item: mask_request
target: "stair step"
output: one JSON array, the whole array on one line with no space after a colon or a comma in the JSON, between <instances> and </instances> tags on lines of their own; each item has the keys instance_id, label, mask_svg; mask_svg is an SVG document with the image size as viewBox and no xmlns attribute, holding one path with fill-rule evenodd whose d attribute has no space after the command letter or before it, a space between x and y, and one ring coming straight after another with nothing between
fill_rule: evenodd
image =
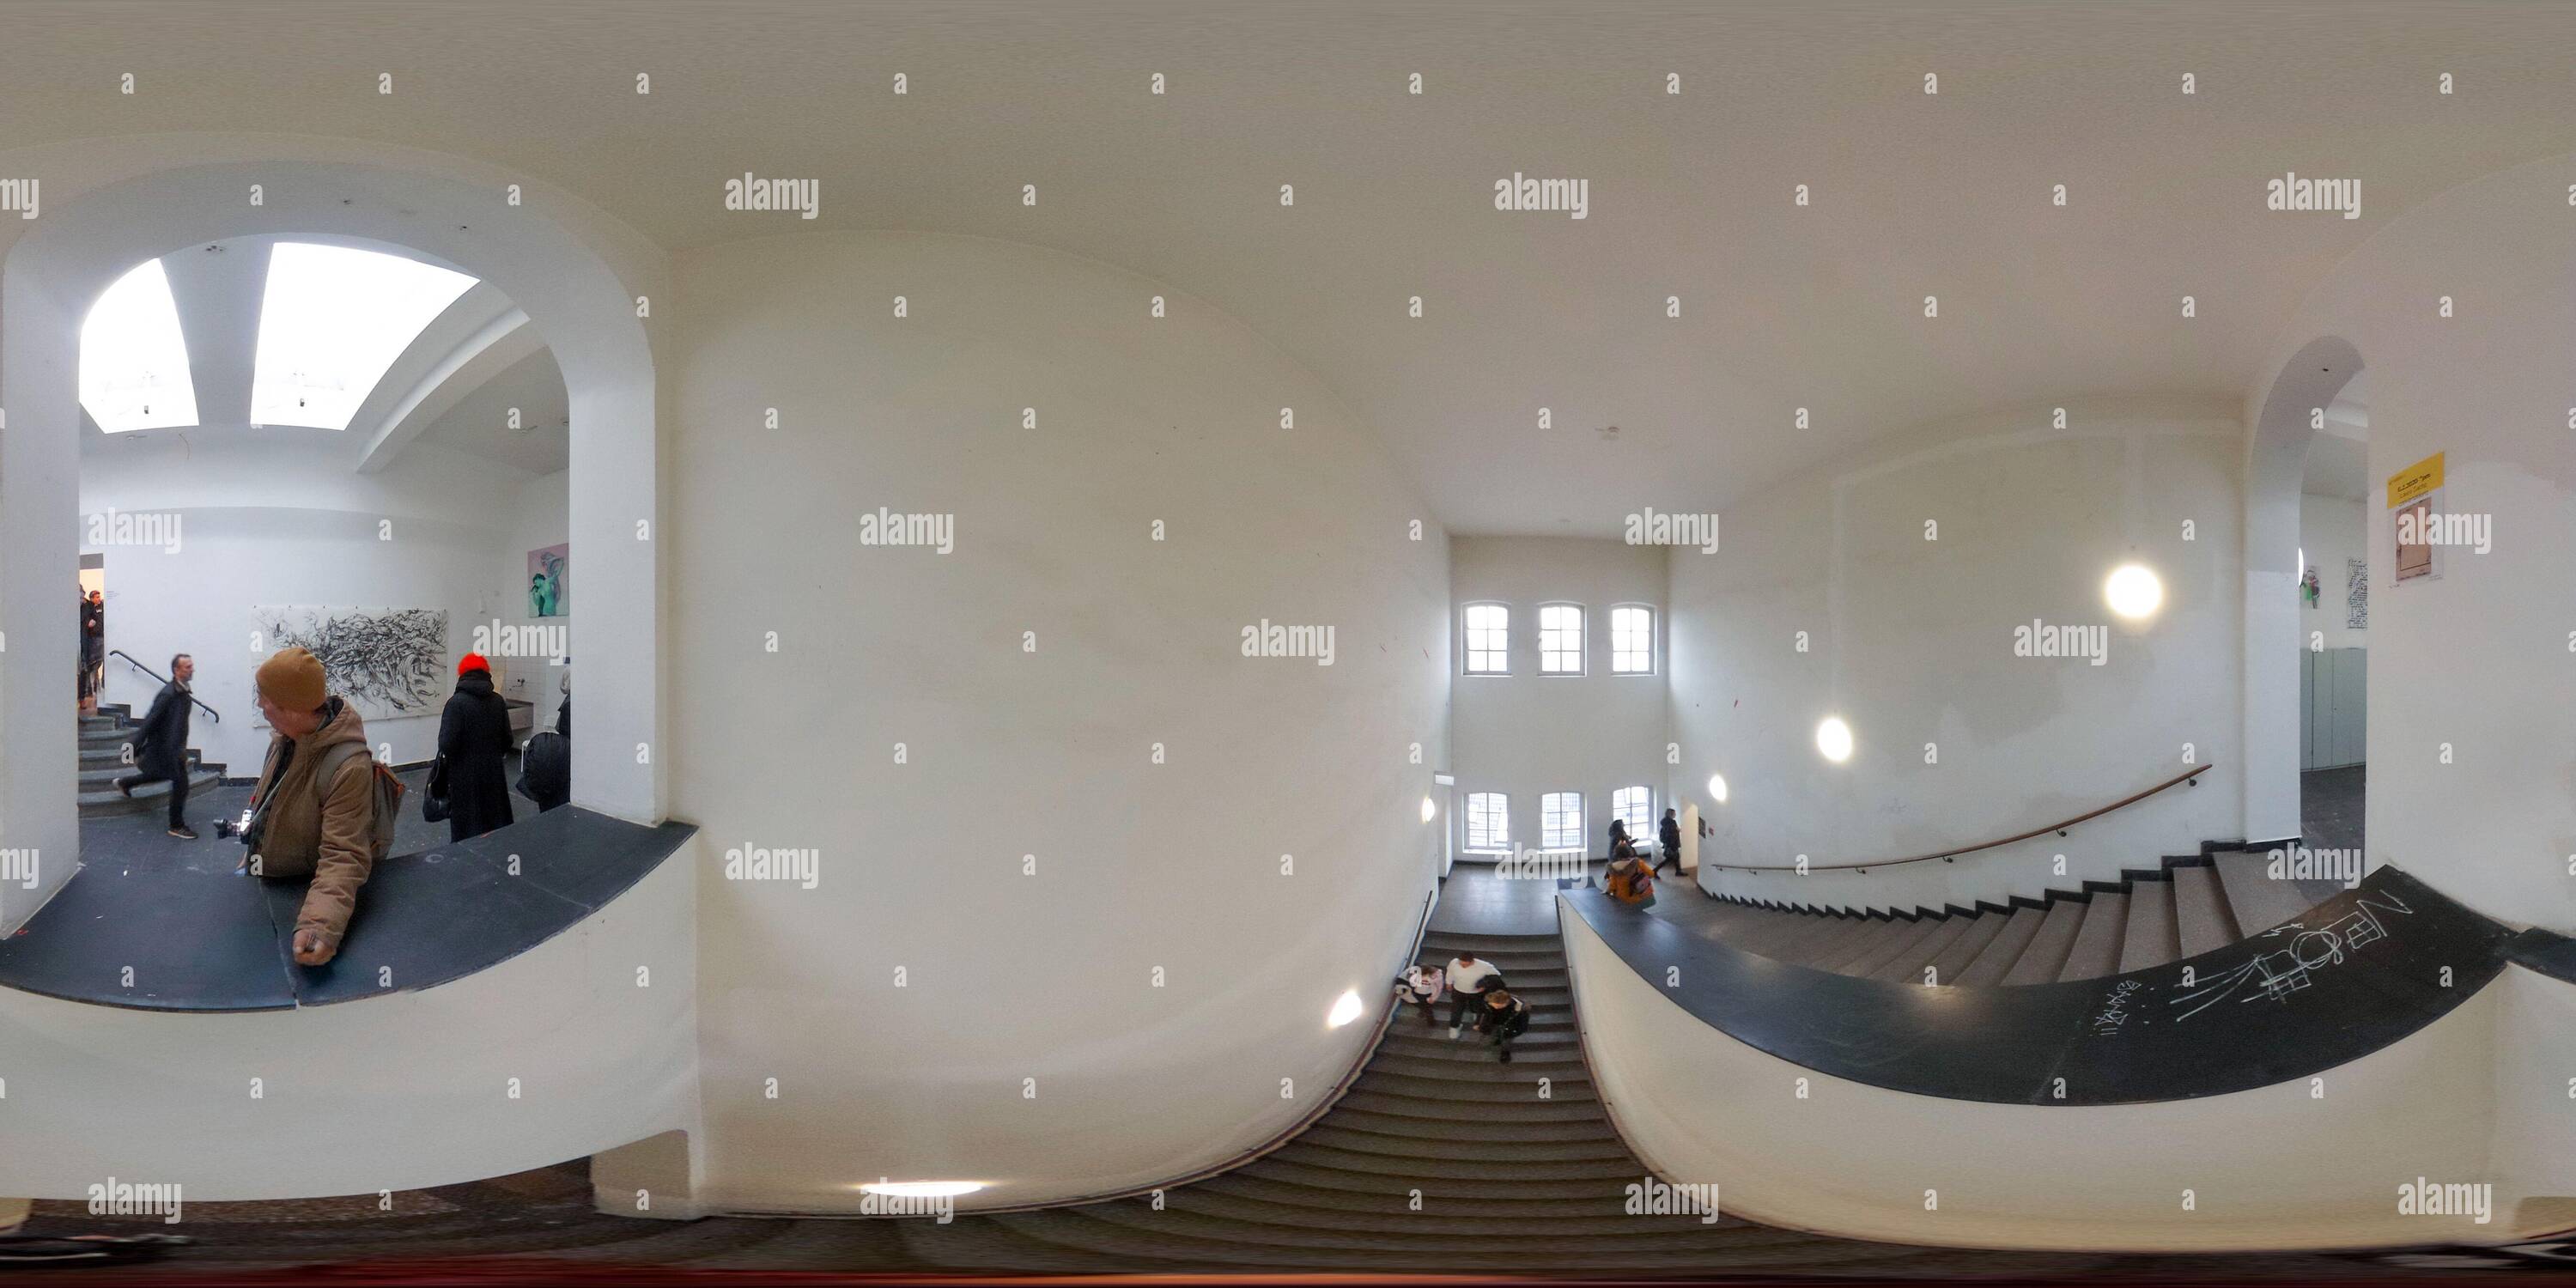
<instances>
[{"instance_id":1,"label":"stair step","mask_svg":"<svg viewBox=\"0 0 2576 1288\"><path fill-rule=\"evenodd\" d=\"M1886 981L1919 984L1923 982L1925 965L1934 961L1953 944L1972 930L1979 917L1954 915L1941 920L1932 933L1904 952L1891 956L1869 977Z\"/></svg>"},{"instance_id":2,"label":"stair step","mask_svg":"<svg viewBox=\"0 0 2576 1288\"><path fill-rule=\"evenodd\" d=\"M1171 1192L1167 1197L1168 1208L1252 1224L1408 1235L1435 1230L1441 1234L1474 1236L1488 1240L1495 1236L1557 1239L1601 1234L1643 1240L1680 1231L1721 1227L1756 1228L1723 1216L1713 1227L1690 1217L1636 1217L1623 1212L1624 1195L1609 1197L1587 1205L1559 1199L1531 1205L1530 1211L1498 1212L1481 1202L1465 1212L1433 1209L1411 1210L1408 1201L1380 1201L1359 1209L1314 1206L1210 1190L1195 1185Z\"/></svg>"},{"instance_id":3,"label":"stair step","mask_svg":"<svg viewBox=\"0 0 2576 1288\"><path fill-rule=\"evenodd\" d=\"M1870 930L1845 942L1839 951L1816 959L1811 964L1818 968L1845 974L1857 973L1850 969L1855 962L1882 958L1895 946L1929 932L1917 919L1872 919Z\"/></svg>"},{"instance_id":4,"label":"stair step","mask_svg":"<svg viewBox=\"0 0 2576 1288\"><path fill-rule=\"evenodd\" d=\"M1536 1049L1526 1052L1515 1046L1513 1062L1500 1061L1496 1051L1463 1038L1454 1045L1459 1053L1452 1056L1420 1056L1380 1051L1365 1066L1368 1070L1427 1079L1482 1082L1532 1082L1543 1076L1561 1085L1571 1081L1591 1081L1578 1053L1570 1051L1551 1053Z\"/></svg>"},{"instance_id":5,"label":"stair step","mask_svg":"<svg viewBox=\"0 0 2576 1288\"><path fill-rule=\"evenodd\" d=\"M2213 856L2225 896L2241 930L2249 937L2299 917L2314 903L2295 881L2271 878L2267 852L2220 852Z\"/></svg>"},{"instance_id":6,"label":"stair step","mask_svg":"<svg viewBox=\"0 0 2576 1288\"><path fill-rule=\"evenodd\" d=\"M2215 950L2244 938L2229 908L2215 867L2203 864L2172 868L2172 877L2180 956L2188 957Z\"/></svg>"},{"instance_id":7,"label":"stair step","mask_svg":"<svg viewBox=\"0 0 2576 1288\"><path fill-rule=\"evenodd\" d=\"M1945 919L1933 916L1922 916L1909 923L1903 923L1903 929L1877 942L1867 951L1846 959L1835 967L1839 972L1860 977L1871 977L1897 957L1913 952L1940 931Z\"/></svg>"},{"instance_id":8,"label":"stair step","mask_svg":"<svg viewBox=\"0 0 2576 1288\"><path fill-rule=\"evenodd\" d=\"M1322 1249L1458 1257L1527 1256L1515 1246L1625 1261L1633 1255L1666 1252L1683 1255L1709 1247L1731 1245L1748 1224L1722 1217L1706 1225L1690 1216L1620 1218L1592 1223L1588 1232L1513 1227L1512 1222L1480 1218L1471 1204L1407 1211L1363 1229L1290 1225L1168 1205L1158 1213L1146 1202L1131 1201L1064 1210L1069 1216L1088 1217L1154 1239L1202 1239L1248 1249L1273 1249L1299 1255Z\"/></svg>"},{"instance_id":9,"label":"stair step","mask_svg":"<svg viewBox=\"0 0 2576 1288\"><path fill-rule=\"evenodd\" d=\"M1614 1135L1568 1140L1517 1139L1488 1140L1416 1135L1388 1135L1335 1124L1336 1114L1330 1114L1294 1138L1296 1143L1327 1147L1346 1153L1388 1156L1409 1165L1427 1162L1583 1162L1614 1161L1633 1166L1633 1156Z\"/></svg>"},{"instance_id":10,"label":"stair step","mask_svg":"<svg viewBox=\"0 0 2576 1288\"><path fill-rule=\"evenodd\" d=\"M1999 982L2006 986L2034 985L2055 982L2064 971L2090 906L2087 901L2061 900L2050 905L2038 930L2013 966Z\"/></svg>"},{"instance_id":11,"label":"stair step","mask_svg":"<svg viewBox=\"0 0 2576 1288\"><path fill-rule=\"evenodd\" d=\"M2086 915L2059 979L2065 981L2099 978L2117 974L2125 935L2130 895L2127 891L2097 891L2091 897Z\"/></svg>"},{"instance_id":12,"label":"stair step","mask_svg":"<svg viewBox=\"0 0 2576 1288\"><path fill-rule=\"evenodd\" d=\"M1833 917L1826 916L1809 933L1781 946L1777 956L1794 964L1816 967L1820 961L1835 959L1849 955L1855 946L1868 942L1874 930L1888 925L1866 916Z\"/></svg>"},{"instance_id":13,"label":"stair step","mask_svg":"<svg viewBox=\"0 0 2576 1288\"><path fill-rule=\"evenodd\" d=\"M1424 1124L1427 1130L1458 1126L1482 1126L1500 1123L1535 1126L1544 1123L1605 1122L1600 1104L1586 1095L1576 1100L1561 1093L1551 1100L1537 1100L1534 1095L1519 1099L1510 1115L1499 1114L1492 1100L1448 1096L1422 1097L1371 1088L1365 1075L1336 1105L1336 1112L1345 1108L1386 1117L1401 1117Z\"/></svg>"},{"instance_id":14,"label":"stair step","mask_svg":"<svg viewBox=\"0 0 2576 1288\"><path fill-rule=\"evenodd\" d=\"M1387 1137L1403 1137L1437 1141L1538 1142L1618 1142L1618 1137L1606 1118L1596 1112L1580 1119L1527 1121L1521 1113L1504 1116L1489 1113L1479 1118L1436 1119L1381 1112L1350 1104L1346 1096L1315 1127L1335 1127Z\"/></svg>"},{"instance_id":15,"label":"stair step","mask_svg":"<svg viewBox=\"0 0 2576 1288\"><path fill-rule=\"evenodd\" d=\"M1390 1235L1373 1240L1324 1237L1306 1245L1250 1244L1205 1233L1182 1234L1161 1224L1141 1229L1087 1216L1087 1209L1055 1209L998 1215L992 1219L1040 1239L1063 1242L1086 1251L1147 1258L1156 1261L1219 1262L1236 1266L1266 1268L1281 1266L1383 1273L1391 1253L1401 1255L1402 1246L1388 1242ZM1588 1267L1689 1272L1704 1264L1714 1247L1693 1247L1664 1251L1659 1243L1655 1251L1591 1252L1581 1260ZM1487 1244L1487 1249L1436 1252L1442 1269L1506 1272L1525 1270L1544 1243L1534 1240L1527 1247ZM1733 1231L1723 1224L1712 1228L1723 1236Z\"/></svg>"},{"instance_id":16,"label":"stair step","mask_svg":"<svg viewBox=\"0 0 2576 1288\"><path fill-rule=\"evenodd\" d=\"M1174 1198L1183 1193L1213 1194L1237 1201L1263 1203L1282 1210L1317 1213L1319 1221L1354 1214L1397 1214L1411 1217L1409 1192L1390 1186L1359 1190L1295 1184L1247 1174L1247 1169L1237 1169L1170 1193ZM1491 1217L1547 1218L1552 1216L1576 1218L1622 1215L1624 1199L1622 1185L1588 1181L1589 1192L1571 1197L1487 1197L1476 1202L1476 1212Z\"/></svg>"},{"instance_id":17,"label":"stair step","mask_svg":"<svg viewBox=\"0 0 2576 1288\"><path fill-rule=\"evenodd\" d=\"M157 807L172 789L166 781L140 785L131 799L112 788L83 792L76 797L79 813L89 816L145 811ZM221 774L201 767L189 773L191 795L221 784Z\"/></svg>"},{"instance_id":18,"label":"stair step","mask_svg":"<svg viewBox=\"0 0 2576 1288\"><path fill-rule=\"evenodd\" d=\"M1998 933L1961 971L1954 982L1961 986L1991 986L2000 984L2031 943L2047 916L2046 909L2024 905L2000 918L2002 924Z\"/></svg>"},{"instance_id":19,"label":"stair step","mask_svg":"<svg viewBox=\"0 0 2576 1288\"><path fill-rule=\"evenodd\" d=\"M1552 1102L1598 1104L1590 1080L1549 1079L1544 1099L1538 1077L1522 1074L1515 1080L1470 1080L1445 1076L1426 1076L1372 1067L1366 1068L1354 1085L1354 1092L1369 1091L1409 1098L1504 1104ZM1496 1068L1519 1068L1517 1062Z\"/></svg>"},{"instance_id":20,"label":"stair step","mask_svg":"<svg viewBox=\"0 0 2576 1288\"><path fill-rule=\"evenodd\" d=\"M2180 958L2180 946L2175 911L2173 882L2161 879L2142 879L2131 882L2127 924L2117 972L2123 974L2167 964Z\"/></svg>"},{"instance_id":21,"label":"stair step","mask_svg":"<svg viewBox=\"0 0 2576 1288\"><path fill-rule=\"evenodd\" d=\"M2009 917L2004 914L1982 913L1968 920L1967 929L1931 960L1931 982L1944 985L1954 984L1981 952L1998 937Z\"/></svg>"},{"instance_id":22,"label":"stair step","mask_svg":"<svg viewBox=\"0 0 2576 1288\"><path fill-rule=\"evenodd\" d=\"M1303 1169L1310 1174L1337 1173L1349 1179L1341 1188L1395 1189L1422 1188L1428 1194L1447 1188L1450 1197L1515 1196L1514 1186L1562 1187L1564 1193L1581 1193L1587 1185L1597 1194L1600 1181L1634 1181L1643 1170L1633 1158L1601 1161L1408 1159L1343 1151L1321 1146L1302 1146L1294 1140L1258 1161L1262 1164Z\"/></svg>"}]
</instances>

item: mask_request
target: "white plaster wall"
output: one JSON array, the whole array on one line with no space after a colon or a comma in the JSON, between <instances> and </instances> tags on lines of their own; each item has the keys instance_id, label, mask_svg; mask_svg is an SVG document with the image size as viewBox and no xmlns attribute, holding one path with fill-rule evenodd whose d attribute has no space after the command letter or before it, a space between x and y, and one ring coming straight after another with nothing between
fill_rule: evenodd
<instances>
[{"instance_id":1,"label":"white plaster wall","mask_svg":"<svg viewBox=\"0 0 2576 1288\"><path fill-rule=\"evenodd\" d=\"M2236 834L2239 784L2219 770L2077 829L1950 862L1807 876L1716 873L1710 863L1827 864L1906 856L2008 836L2109 804L2190 768L2184 756L2227 769L2238 735L2240 425L2228 407L2164 401L2072 404L2064 431L2041 406L1894 436L1866 453L1780 484L1726 515L1720 552L1671 558L1673 732L1683 751L1671 788L1701 802L1715 834L1701 845L1701 883L1719 892L1832 906L1911 907L2068 888ZM2033 622L2109 626L2105 661L2015 656L2014 627ZM2129 560L2149 565L2164 582L2164 608L2143 627L2114 619L2103 602L2105 577ZM1845 765L1827 763L1815 748L1815 726L1830 713L1852 725L1858 749ZM1704 785L1713 771L1728 779L1730 801L1712 807Z\"/></svg>"},{"instance_id":2,"label":"white plaster wall","mask_svg":"<svg viewBox=\"0 0 2576 1288\"><path fill-rule=\"evenodd\" d=\"M2347 559L2367 559L2365 503L2343 498L2304 494L2300 498L2301 515L2300 538L2307 565L2319 571L2319 597L2315 606L2300 603L2300 647L2307 647L2320 636L2323 648L2367 648L2370 632L2347 626ZM2375 601L2380 592L2375 587L2369 592Z\"/></svg>"},{"instance_id":3,"label":"white plaster wall","mask_svg":"<svg viewBox=\"0 0 2576 1288\"><path fill-rule=\"evenodd\" d=\"M2555 158L2474 181L2402 213L2340 265L2284 331L2274 371L2313 338L2337 335L2357 347L2371 377L2370 481L2381 499L2367 504L2374 579L2370 637L2367 843L2371 863L2395 863L2489 916L2569 932L2576 923L2576 665L2576 516L2568 355L2576 350L2576 247L2565 238L2570 158ZM2384 479L2434 452L2446 453L2448 510L2491 516L2491 552L2449 551L2441 579L2392 586Z\"/></svg>"},{"instance_id":4,"label":"white plaster wall","mask_svg":"<svg viewBox=\"0 0 2576 1288\"><path fill-rule=\"evenodd\" d=\"M527 478L517 487L507 513L507 529L500 535L491 612L482 620L492 634L506 638L511 627L564 627L563 640L569 645L571 625L581 602L581 564L577 557L572 560L570 612L548 619L530 617L527 608L527 552L569 540L569 470ZM562 697L559 685L568 668L548 653L493 657L495 680L505 698L531 702L533 729L551 729ZM521 634L517 640L552 639Z\"/></svg>"},{"instance_id":5,"label":"white plaster wall","mask_svg":"<svg viewBox=\"0 0 2576 1288\"><path fill-rule=\"evenodd\" d=\"M1927 1245L2098 1251L2262 1250L2502 1241L2518 1233L2509 1214L2522 1189L2492 1166L2488 1136L2499 1120L2491 1078L2502 989L2492 986L2402 1041L2324 1073L2320 1096L2306 1079L2226 1095L2140 1105L2040 1107L1936 1099L1841 1080L1763 1053L1694 1018L1621 960L1578 915L1563 911L1573 982L1596 1086L1624 1140L1667 1182L1718 1184L1721 1211L1756 1222L1858 1238ZM2420 1177L2439 1182L2497 1182L2498 1220L2398 1215L2397 1187Z\"/></svg>"},{"instance_id":6,"label":"white plaster wall","mask_svg":"<svg viewBox=\"0 0 2576 1288\"><path fill-rule=\"evenodd\" d=\"M1024 1204L1154 1182L1232 1157L1306 1114L1355 1061L1430 887L1439 833L1419 815L1438 763L1449 688L1449 566L1443 535L1372 435L1327 389L1247 329L1168 288L1056 252L965 237L820 232L727 244L678 259L673 651L675 811L702 825L707 1205L720 1210L851 1212L858 1183L883 1177L984 1180L977 1203ZM877 509L954 515L954 553L861 544L857 519ZM1335 662L1242 657L1240 630L1261 620L1335 627ZM817 887L723 879L723 852L746 847L818 849ZM1333 1031L1324 1016L1344 989L1358 989L1371 1014Z\"/></svg>"},{"instance_id":7,"label":"white plaster wall","mask_svg":"<svg viewBox=\"0 0 2576 1288\"><path fill-rule=\"evenodd\" d=\"M1541 846L1541 794L1569 790L1583 793L1587 854L1604 855L1613 792L1620 787L1647 785L1656 795L1654 817L1660 818L1667 789L1664 759L1668 697L1661 647L1653 675L1618 675L1611 672L1610 609L1628 603L1653 607L1658 635L1662 634L1667 548L1607 540L1455 536L1451 543L1453 669L1452 718L1459 818L1450 821L1462 846L1466 794L1496 790L1508 793L1513 844L1534 848ZM1512 609L1509 676L1471 676L1463 673L1463 608L1470 602L1503 602ZM1540 674L1537 612L1543 603L1575 602L1585 608L1586 664L1582 677ZM1703 558L1691 548L1669 558Z\"/></svg>"}]
</instances>

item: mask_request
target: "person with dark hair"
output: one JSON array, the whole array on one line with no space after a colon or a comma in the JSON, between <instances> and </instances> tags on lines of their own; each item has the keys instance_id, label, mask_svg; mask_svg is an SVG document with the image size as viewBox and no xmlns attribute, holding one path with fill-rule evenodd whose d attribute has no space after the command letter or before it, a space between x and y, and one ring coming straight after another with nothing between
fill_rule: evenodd
<instances>
[{"instance_id":1,"label":"person with dark hair","mask_svg":"<svg viewBox=\"0 0 2576 1288\"><path fill-rule=\"evenodd\" d=\"M103 592L89 591L80 598L80 643L78 691L81 715L95 715L102 678L104 651L103 616Z\"/></svg>"},{"instance_id":2,"label":"person with dark hair","mask_svg":"<svg viewBox=\"0 0 2576 1288\"><path fill-rule=\"evenodd\" d=\"M1436 1006L1446 991L1445 973L1440 967L1417 964L1410 967L1395 981L1398 1007L1408 1002L1419 1006L1425 1025L1437 1025Z\"/></svg>"},{"instance_id":3,"label":"person with dark hair","mask_svg":"<svg viewBox=\"0 0 2576 1288\"><path fill-rule=\"evenodd\" d=\"M460 841L508 826L513 821L505 761L512 747L507 706L494 687L488 662L481 654L468 652L459 662L457 687L444 707L438 741L438 760L428 796L445 801L452 841Z\"/></svg>"},{"instance_id":4,"label":"person with dark hair","mask_svg":"<svg viewBox=\"0 0 2576 1288\"><path fill-rule=\"evenodd\" d=\"M1498 1048L1500 1062L1511 1062L1511 1041L1525 1032L1530 1020L1529 1004L1499 984L1484 995L1476 1026L1478 1033L1488 1035L1488 1044Z\"/></svg>"},{"instance_id":5,"label":"person with dark hair","mask_svg":"<svg viewBox=\"0 0 2576 1288\"><path fill-rule=\"evenodd\" d=\"M1468 1013L1488 989L1502 987L1503 979L1500 968L1468 951L1452 959L1446 966L1446 982L1453 997L1448 1034L1453 1041L1460 1036Z\"/></svg>"},{"instance_id":6,"label":"person with dark hair","mask_svg":"<svg viewBox=\"0 0 2576 1288\"><path fill-rule=\"evenodd\" d=\"M1676 809L1667 807L1660 824L1660 843L1663 857L1651 868L1650 874L1659 874L1667 863L1671 865L1677 878L1682 875L1681 862L1681 838Z\"/></svg>"},{"instance_id":7,"label":"person with dark hair","mask_svg":"<svg viewBox=\"0 0 2576 1288\"><path fill-rule=\"evenodd\" d=\"M200 838L186 823L184 812L190 789L187 756L193 701L190 688L194 670L191 656L182 652L171 658L171 679L161 687L130 743L136 773L114 779L116 790L130 799L137 786L156 781L169 782L168 836L192 841Z\"/></svg>"}]
</instances>

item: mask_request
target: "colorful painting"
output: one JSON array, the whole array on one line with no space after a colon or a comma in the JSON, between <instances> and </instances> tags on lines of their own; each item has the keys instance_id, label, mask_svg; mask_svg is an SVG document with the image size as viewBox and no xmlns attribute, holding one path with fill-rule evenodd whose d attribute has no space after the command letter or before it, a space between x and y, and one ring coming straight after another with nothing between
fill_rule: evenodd
<instances>
[{"instance_id":1,"label":"colorful painting","mask_svg":"<svg viewBox=\"0 0 2576 1288\"><path fill-rule=\"evenodd\" d=\"M569 544L565 543L528 551L528 616L537 618L567 616L569 600L568 571Z\"/></svg>"}]
</instances>

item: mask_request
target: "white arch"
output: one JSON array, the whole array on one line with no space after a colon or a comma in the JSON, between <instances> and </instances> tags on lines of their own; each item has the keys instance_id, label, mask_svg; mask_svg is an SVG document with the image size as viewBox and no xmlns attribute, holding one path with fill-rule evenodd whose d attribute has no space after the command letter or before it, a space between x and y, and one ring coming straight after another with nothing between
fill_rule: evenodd
<instances>
[{"instance_id":1,"label":"white arch","mask_svg":"<svg viewBox=\"0 0 2576 1288\"><path fill-rule=\"evenodd\" d=\"M2299 793L2298 622L2297 595L2300 506L2305 460L2313 435L2311 413L2326 407L2363 365L2359 350L2341 337L2324 336L2301 347L2276 374L2251 423L2243 483L2245 596L2242 672L2244 837L2250 842L2281 840L2303 832Z\"/></svg>"},{"instance_id":2,"label":"white arch","mask_svg":"<svg viewBox=\"0 0 2576 1288\"><path fill-rule=\"evenodd\" d=\"M660 822L667 804L660 644L662 590L659 398L649 303L667 284L668 264L658 249L599 210L550 188L464 158L347 140L261 135L156 135L0 153L0 173L38 180L39 219L0 224L0 580L0 844L41 854L39 886L0 908L0 933L22 921L69 876L77 849L74 735L59 677L74 671L72 611L59 586L77 562L78 322L100 291L132 263L198 241L258 234L321 234L396 243L459 266L510 296L549 342L563 371L571 407L570 529L589 593L574 637L585 678L584 738L574 744L575 803L634 821Z\"/></svg>"}]
</instances>

